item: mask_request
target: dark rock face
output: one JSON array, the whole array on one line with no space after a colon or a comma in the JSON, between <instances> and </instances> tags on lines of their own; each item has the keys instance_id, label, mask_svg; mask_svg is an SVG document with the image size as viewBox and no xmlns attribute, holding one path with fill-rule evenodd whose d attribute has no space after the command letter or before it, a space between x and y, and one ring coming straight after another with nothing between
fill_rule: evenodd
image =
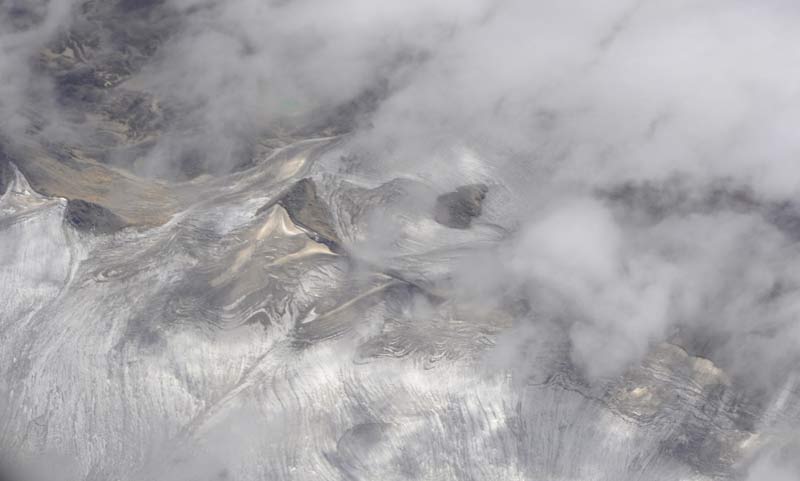
<instances>
[{"instance_id":1,"label":"dark rock face","mask_svg":"<svg viewBox=\"0 0 800 481\"><path fill-rule=\"evenodd\" d=\"M129 11L136 10L144 8L150 8L164 3L164 0L121 0L119 4L119 8L124 11Z\"/></svg>"},{"instance_id":2,"label":"dark rock face","mask_svg":"<svg viewBox=\"0 0 800 481\"><path fill-rule=\"evenodd\" d=\"M623 184L599 193L614 205L624 207L636 221L643 223L656 223L670 216L684 216L696 213L727 212L762 216L766 221L792 239L800 239L800 206L797 202L779 203L757 198L755 193L742 186L719 182L708 185L693 186L674 178L661 183L648 182Z\"/></svg>"},{"instance_id":3,"label":"dark rock face","mask_svg":"<svg viewBox=\"0 0 800 481\"><path fill-rule=\"evenodd\" d=\"M65 213L65 220L78 230L87 231L100 234L108 234L118 231L127 226L127 223L120 217L105 207L80 199L69 199Z\"/></svg>"},{"instance_id":4,"label":"dark rock face","mask_svg":"<svg viewBox=\"0 0 800 481\"><path fill-rule=\"evenodd\" d=\"M471 225L472 219L481 215L482 211L482 204L488 192L488 187L484 184L472 184L457 188L456 191L447 193L442 195L437 198L434 214L434 219L439 223L448 227L458 229L468 229Z\"/></svg>"},{"instance_id":5,"label":"dark rock face","mask_svg":"<svg viewBox=\"0 0 800 481\"><path fill-rule=\"evenodd\" d=\"M2 151L0 151L0 195L5 193L11 181L11 176L12 174L10 164L7 159L4 155Z\"/></svg>"},{"instance_id":6,"label":"dark rock face","mask_svg":"<svg viewBox=\"0 0 800 481\"><path fill-rule=\"evenodd\" d=\"M328 246L333 252L341 252L341 242L333 226L333 217L327 205L318 197L315 184L311 178L303 178L296 183L278 200L278 204L284 208L294 223L306 230L311 238ZM273 205L269 204L259 209L259 214Z\"/></svg>"}]
</instances>

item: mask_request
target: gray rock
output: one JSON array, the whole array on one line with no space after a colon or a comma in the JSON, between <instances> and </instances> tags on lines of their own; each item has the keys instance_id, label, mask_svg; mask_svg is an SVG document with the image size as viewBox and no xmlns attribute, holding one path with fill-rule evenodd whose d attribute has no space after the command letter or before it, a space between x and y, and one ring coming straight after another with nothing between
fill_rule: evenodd
<instances>
[{"instance_id":1,"label":"gray rock","mask_svg":"<svg viewBox=\"0 0 800 481\"><path fill-rule=\"evenodd\" d=\"M10 182L12 173L11 171L10 164L7 159L4 155L2 151L0 151L0 195L5 193Z\"/></svg>"},{"instance_id":2,"label":"gray rock","mask_svg":"<svg viewBox=\"0 0 800 481\"><path fill-rule=\"evenodd\" d=\"M488 187L484 184L479 183L458 187L456 191L447 193L438 197L434 211L434 219L439 223L448 227L458 229L468 229L471 225L472 219L481 215L482 211L482 204L488 191Z\"/></svg>"},{"instance_id":3,"label":"gray rock","mask_svg":"<svg viewBox=\"0 0 800 481\"><path fill-rule=\"evenodd\" d=\"M318 197L314 181L309 178L303 178L297 182L285 193L276 202L285 209L294 223L305 229L310 237L316 241L326 245L334 252L341 252L341 242L333 226L333 217L327 205ZM258 210L257 214L262 213L274 205L273 201Z\"/></svg>"},{"instance_id":4,"label":"gray rock","mask_svg":"<svg viewBox=\"0 0 800 481\"><path fill-rule=\"evenodd\" d=\"M74 227L79 230L102 234L109 234L120 230L128 225L123 219L108 209L97 204L80 199L69 199L65 212L65 220Z\"/></svg>"}]
</instances>

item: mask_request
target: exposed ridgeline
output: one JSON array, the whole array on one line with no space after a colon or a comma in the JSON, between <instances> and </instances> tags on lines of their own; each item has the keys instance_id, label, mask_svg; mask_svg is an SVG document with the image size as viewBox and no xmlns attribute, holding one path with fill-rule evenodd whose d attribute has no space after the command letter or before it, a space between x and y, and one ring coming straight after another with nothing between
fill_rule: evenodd
<instances>
[{"instance_id":1,"label":"exposed ridgeline","mask_svg":"<svg viewBox=\"0 0 800 481\"><path fill-rule=\"evenodd\" d=\"M107 208L38 194L16 172L0 208L0 245L18 249L0 269L2 312L2 441L7 450L31 458L58 453L68 458L76 480L92 479L95 472L114 479L179 479L194 471L244 479L498 479L578 478L591 471L608 480L736 479L758 446L780 429L800 422L795 384L787 384L776 398L751 396L709 359L694 356L675 344L660 343L621 377L591 382L571 363L568 325L535 322L535 307L512 291L494 306L464 296L451 281L458 266L505 242L506 236L491 208L467 229L444 226L434 219L443 194L420 180L397 179L365 186L331 173L339 158L335 139L299 143L248 169L221 177L173 184L122 176L125 181L157 186L170 194L156 209L157 196L128 206L126 219L168 217L161 226L124 226ZM506 364L505 356L526 361Z\"/></svg>"},{"instance_id":2,"label":"exposed ridgeline","mask_svg":"<svg viewBox=\"0 0 800 481\"><path fill-rule=\"evenodd\" d=\"M786 458L797 449L800 417L796 310L800 293L800 209L791 192L791 164L754 165L750 158L781 158L795 136L758 130L793 123L790 101L774 123L767 106L793 95L792 75L763 83L776 69L743 51L723 56L715 42L738 47L769 31L764 58L783 54L772 39L787 33L758 15L716 15L716 7L742 2L584 2L574 9L557 2L337 2L221 0L0 1L0 348L0 455L21 468L57 466L29 478L46 481L355 480L752 481L766 454ZM679 161L686 163L683 177L663 171ZM702 65L674 64L699 52ZM696 22L683 14L703 9Z\"/></svg>"},{"instance_id":3,"label":"exposed ridgeline","mask_svg":"<svg viewBox=\"0 0 800 481\"><path fill-rule=\"evenodd\" d=\"M375 108L387 89L384 80L333 106L302 113L275 114L264 120L242 119L242 127L230 132L208 132L197 106L179 99L172 81L167 89L159 73L167 51L175 48L176 35L186 32L188 14L174 2L158 0L76 1L71 10L66 5L60 24L36 37L42 45L21 61L31 64L28 83L17 95L24 106L18 109L22 120L6 131L0 123L0 150L3 158L12 160L38 192L98 204L127 219L124 204L151 197L155 204L180 202L157 183L144 184L128 178L130 174L140 177L187 181L208 174L217 175L252 167L278 150L303 139L339 135L349 132L365 114ZM37 32L47 20L48 2L37 5L15 5L5 19L22 32ZM164 217L128 218L128 223L159 224ZM123 199L108 200L109 191Z\"/></svg>"}]
</instances>

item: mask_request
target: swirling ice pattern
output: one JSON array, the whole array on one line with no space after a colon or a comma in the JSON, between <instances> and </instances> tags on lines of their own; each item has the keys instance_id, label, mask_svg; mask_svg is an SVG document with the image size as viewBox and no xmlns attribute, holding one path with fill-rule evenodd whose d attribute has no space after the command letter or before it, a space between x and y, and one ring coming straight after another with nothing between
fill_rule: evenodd
<instances>
[{"instance_id":1,"label":"swirling ice pattern","mask_svg":"<svg viewBox=\"0 0 800 481\"><path fill-rule=\"evenodd\" d=\"M324 141L297 144L247 171L201 185L176 186L183 207L163 226L99 236L77 231L63 221L65 201L36 194L19 172L0 201L0 364L2 371L0 444L31 458L59 455L69 460L57 479L93 480L194 479L280 480L688 480L729 479L761 426L798 420L797 403L783 402L762 412L735 396L722 371L674 346L661 346L636 370L605 385L589 387L569 365L564 334L555 327L528 366L496 366L486 361L498 336L512 331L521 311L511 306L480 314L432 290L454 261L503 237L504 228L486 223L466 232L448 230L425 217L424 209L403 209L395 200L409 195L421 199L427 187L404 181L364 187L313 166L328 144ZM408 228L388 246L394 254L381 268L335 252L311 239L275 200L291 183L309 174L315 177L343 243L356 246L369 233L369 211L380 210Z\"/></svg>"}]
</instances>

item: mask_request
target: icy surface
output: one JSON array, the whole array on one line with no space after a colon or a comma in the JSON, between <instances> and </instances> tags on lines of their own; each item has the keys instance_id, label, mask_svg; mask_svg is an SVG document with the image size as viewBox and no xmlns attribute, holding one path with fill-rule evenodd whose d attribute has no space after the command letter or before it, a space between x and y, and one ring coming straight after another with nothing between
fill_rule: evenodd
<instances>
[{"instance_id":1,"label":"icy surface","mask_svg":"<svg viewBox=\"0 0 800 481\"><path fill-rule=\"evenodd\" d=\"M0 444L30 459L66 459L57 479L70 480L450 480L657 481L730 479L771 426L797 422L796 386L790 382L780 397L764 409L738 396L723 371L671 344L656 346L644 362L621 377L588 385L569 363L565 334L556 326L520 327L527 310L512 303L483 311L447 294L447 273L478 250L503 240L507 228L495 223L498 206L489 203L486 215L469 230L448 229L431 218L436 189L420 180L383 181L334 175L319 158L328 140L294 146L246 171L199 185L177 185L175 196L189 198L165 225L149 228L130 227L109 235L80 232L64 221L65 200L36 194L19 172L0 201ZM362 257L333 252L293 221L278 199L296 181L311 176L343 243ZM508 348L532 349L522 365L505 363L495 348L499 335ZM375 222L388 233L376 239ZM180 193L202 189L200 198Z\"/></svg>"}]
</instances>

